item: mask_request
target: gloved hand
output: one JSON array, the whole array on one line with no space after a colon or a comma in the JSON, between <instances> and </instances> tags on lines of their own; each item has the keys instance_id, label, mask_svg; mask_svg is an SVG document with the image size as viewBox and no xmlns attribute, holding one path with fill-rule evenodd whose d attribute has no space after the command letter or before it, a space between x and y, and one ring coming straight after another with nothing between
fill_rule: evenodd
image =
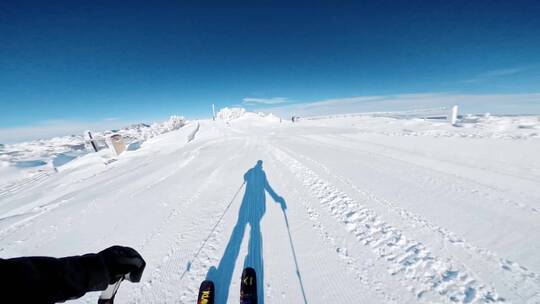
<instances>
[{"instance_id":1,"label":"gloved hand","mask_svg":"<svg viewBox=\"0 0 540 304\"><path fill-rule=\"evenodd\" d=\"M109 284L115 283L127 274L130 274L126 278L132 282L140 282L146 263L139 253L130 247L116 246L112 246L98 253L98 254L102 259L108 271L110 280Z\"/></svg>"}]
</instances>

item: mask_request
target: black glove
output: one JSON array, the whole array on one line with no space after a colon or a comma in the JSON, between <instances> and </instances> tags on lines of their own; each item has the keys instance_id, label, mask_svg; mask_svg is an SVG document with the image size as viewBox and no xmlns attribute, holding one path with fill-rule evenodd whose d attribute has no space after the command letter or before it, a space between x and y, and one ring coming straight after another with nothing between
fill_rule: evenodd
<instances>
[{"instance_id":1,"label":"black glove","mask_svg":"<svg viewBox=\"0 0 540 304\"><path fill-rule=\"evenodd\" d=\"M98 253L107 268L110 280L109 284L115 283L127 274L130 274L125 278L132 282L140 282L146 263L139 253L130 247L112 246Z\"/></svg>"}]
</instances>

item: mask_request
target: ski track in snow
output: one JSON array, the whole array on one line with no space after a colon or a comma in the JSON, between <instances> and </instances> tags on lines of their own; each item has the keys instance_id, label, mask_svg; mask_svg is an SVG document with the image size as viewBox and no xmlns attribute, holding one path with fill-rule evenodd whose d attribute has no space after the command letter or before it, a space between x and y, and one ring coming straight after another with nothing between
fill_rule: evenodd
<instances>
[{"instance_id":1,"label":"ski track in snow","mask_svg":"<svg viewBox=\"0 0 540 304\"><path fill-rule=\"evenodd\" d=\"M305 186L309 188L320 201L321 206L325 208L344 224L346 229L356 236L357 240L365 246L369 246L374 254L389 263L388 270L391 275L399 275L403 277L403 283L407 284L407 288L420 299L426 297L429 302L433 298L446 302L473 303L491 303L504 301L491 286L486 286L466 270L456 266L452 261L442 259L433 255L430 250L421 243L414 241L384 222L371 210L367 209L332 185L322 179L312 171L284 152L276 150L276 155L287 164L293 174L302 181Z\"/></svg>"},{"instance_id":2,"label":"ski track in snow","mask_svg":"<svg viewBox=\"0 0 540 304\"><path fill-rule=\"evenodd\" d=\"M55 173L53 170L42 170L36 173L32 176L24 178L15 182L8 184L0 188L0 199L14 194L18 192L23 189L28 190L30 186L35 184L51 175Z\"/></svg>"},{"instance_id":3,"label":"ski track in snow","mask_svg":"<svg viewBox=\"0 0 540 304\"><path fill-rule=\"evenodd\" d=\"M530 303L540 303L540 295L537 290L540 285L540 276L515 262L500 257L488 250L474 245L468 242L462 237L430 222L423 218L419 215L400 207L395 203L379 197L372 193L355 185L352 181L342 176L334 174L323 164L302 154L297 154L298 157L319 167L328 175L349 186L362 197L363 200L368 200L382 205L388 210L397 214L411 226L416 228L420 227L440 236L448 245L457 247L463 249L471 256L476 256L475 262L479 262L488 264L491 271L497 272L498 276L504 277L503 283L519 297L521 301L526 301Z\"/></svg>"},{"instance_id":4,"label":"ski track in snow","mask_svg":"<svg viewBox=\"0 0 540 304\"><path fill-rule=\"evenodd\" d=\"M342 260L342 267L346 270L351 270L356 274L355 278L364 285L385 303L400 303L397 298L393 296L384 290L384 282L375 279L375 277L365 269L369 266L362 263L358 258L350 256L337 240L339 237L333 234L331 229L326 228L320 219L321 215L311 201L301 198L305 196L297 189L293 188L291 190L296 194L308 217L312 224L313 229L316 230L320 238L328 245L330 245L335 254ZM338 290L339 284L346 284L338 277L332 277L318 276L325 282L324 286L330 286L332 290ZM329 264L322 263L319 270L323 273L328 273ZM282 173L283 167L277 172L282 179L286 179L286 176ZM281 162L274 154L273 159L277 162ZM351 304L355 301L349 301Z\"/></svg>"},{"instance_id":5,"label":"ski track in snow","mask_svg":"<svg viewBox=\"0 0 540 304\"><path fill-rule=\"evenodd\" d=\"M504 193L505 190L493 185L487 185L473 179L447 172L440 171L431 167L414 163L378 152L374 151L365 151L360 144L368 145L372 145L384 150L394 150L400 153L412 155L414 157L420 157L410 151L368 142L358 141L357 139L353 142L350 137L330 136L326 140L332 140L336 138L349 141L350 148L341 147L342 141L333 141L339 148L345 151L359 153L378 157L389 161L396 162L407 165L412 170L426 170L436 174L438 178L433 178L433 174L426 174L429 178L428 182L436 185L441 188L448 188L452 191L471 194L479 197L488 199L513 208L525 210L536 214L540 213L538 209L533 206L507 198L500 197L495 193ZM475 169L508 176L515 178L525 179L516 175L485 168L475 168ZM463 164L447 160L435 160L440 163L449 163L453 165L463 167ZM539 181L534 179L526 179L527 180L535 183ZM310 136L307 139L311 141L315 140L320 141ZM428 159L433 160L433 156ZM475 184L475 188L470 186Z\"/></svg>"},{"instance_id":6,"label":"ski track in snow","mask_svg":"<svg viewBox=\"0 0 540 304\"><path fill-rule=\"evenodd\" d=\"M171 286L171 282L179 282L181 269L186 265L186 253L182 250L185 245L183 242L185 238L184 235L194 231L190 230L177 233L169 240L172 244L160 263L154 267L149 277L147 276L139 290L138 294L134 295L134 298L139 300L137 302L143 303L158 302L172 297L171 290L155 292L156 286L164 286L167 288ZM142 250L152 241L160 236L166 226L174 220L179 220L177 217L182 214L181 210L185 210L190 207L199 199L201 195L214 182L216 170L214 171L207 181L197 189L193 195L179 207L174 209L156 231L148 236L141 245ZM190 299L194 299L196 290L188 287L183 289L180 300ZM195 279L194 275L189 277ZM164 295L159 293L165 292ZM196 223L191 224L196 225Z\"/></svg>"},{"instance_id":7,"label":"ski track in snow","mask_svg":"<svg viewBox=\"0 0 540 304\"><path fill-rule=\"evenodd\" d=\"M149 276L146 276L143 283L131 297L131 302L142 303L171 302L192 303L197 295L200 281L204 278L209 267L216 262L215 253L218 241L217 237L222 229L221 225L217 225L216 230L209 233L207 241L200 238L201 232L205 232L209 227L208 223L214 221L214 217L210 215L217 212L204 209L196 208L201 216L189 219L193 214L184 212L193 207L195 203L200 202L202 195L209 192L210 187L217 183L217 176L222 173L226 164L222 164L214 169L211 173L197 189L192 196L172 210L165 220L161 223L157 229L145 238L140 248L143 249L159 240L165 238L166 242L171 244L165 254ZM179 232L170 232L177 230L164 229L174 222L184 223L186 229ZM193 242L201 244L199 252L186 251L186 242ZM235 155L231 160L240 157ZM178 295L178 290L182 291Z\"/></svg>"},{"instance_id":8,"label":"ski track in snow","mask_svg":"<svg viewBox=\"0 0 540 304\"><path fill-rule=\"evenodd\" d=\"M45 199L29 210L10 217L25 217L21 220L17 221L6 228L0 231L0 241L3 241L4 237L21 228L29 225L38 218L67 203L77 195L81 193L81 189L74 189L58 197L50 198ZM74 222L74 217L68 216L59 219L54 225L34 231L24 239L16 241L23 242L29 239L35 239L40 240L42 236L59 229L59 227L71 227ZM198 154L199 150L204 147L204 145L196 149L189 150L182 154L182 157L187 157L175 170L154 182L139 190L137 193L151 188L176 173L194 159ZM116 178L118 178L129 174L133 175L139 170L143 169L147 165L143 164L134 170L126 170L118 174ZM80 210L82 214L88 213L88 208L96 208L96 201L92 200ZM98 185L106 185L114 181L114 178L105 182L98 181L84 188L90 189ZM123 191L118 191L113 197L109 198L113 206L115 201L123 195ZM90 177L94 178L99 175L94 174ZM106 237L96 238L101 241ZM102 174L111 169L109 169L100 172ZM135 193L132 193L131 197L135 197ZM79 179L76 184L81 182ZM206 143L206 146L211 145Z\"/></svg>"},{"instance_id":9,"label":"ski track in snow","mask_svg":"<svg viewBox=\"0 0 540 304\"><path fill-rule=\"evenodd\" d=\"M501 169L510 165L501 161L491 160L492 163L495 163L499 166L496 168L483 166L470 161L466 163L459 162L451 159L441 159L425 153L417 152L419 151L412 152L406 149L400 148L390 145L386 145L366 140L362 140L354 135L348 134L342 134L340 135L332 135L327 138L339 139L341 142L345 141L351 143L351 147L355 147L357 151L363 151L360 149L362 145L366 146L366 145L378 148L381 151L394 151L398 152L402 155L408 155L416 157L428 158L437 162L446 163L462 167L473 168L477 170L485 171L491 174L496 174L503 175L514 178L529 181L536 183L540 183L538 178L515 174L510 171L506 171ZM519 167L520 171L527 172L528 168L523 167ZM383 154L377 153L379 157ZM392 157L384 156L388 158ZM312 141L313 137L311 137Z\"/></svg>"}]
</instances>

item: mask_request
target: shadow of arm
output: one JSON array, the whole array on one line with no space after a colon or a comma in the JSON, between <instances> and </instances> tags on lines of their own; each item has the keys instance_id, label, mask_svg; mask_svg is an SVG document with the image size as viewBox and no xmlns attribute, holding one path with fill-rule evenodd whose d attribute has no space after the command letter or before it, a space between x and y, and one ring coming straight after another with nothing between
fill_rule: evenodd
<instances>
[{"instance_id":1,"label":"shadow of arm","mask_svg":"<svg viewBox=\"0 0 540 304\"><path fill-rule=\"evenodd\" d=\"M265 188L266 190L270 195L276 203L279 203L282 209L282 210L286 210L287 208L286 202L285 202L284 198L278 195L273 189L270 185L265 176L264 180L265 184Z\"/></svg>"}]
</instances>

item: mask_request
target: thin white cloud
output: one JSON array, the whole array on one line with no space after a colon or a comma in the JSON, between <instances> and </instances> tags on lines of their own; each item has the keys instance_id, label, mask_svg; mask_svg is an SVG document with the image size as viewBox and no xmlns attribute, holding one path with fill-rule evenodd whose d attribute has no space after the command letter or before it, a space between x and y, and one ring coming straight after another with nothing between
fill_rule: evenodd
<instances>
[{"instance_id":1,"label":"thin white cloud","mask_svg":"<svg viewBox=\"0 0 540 304\"><path fill-rule=\"evenodd\" d=\"M330 99L298 104L294 104L264 109L261 111L270 112L283 117L294 115L306 116L345 113L379 112L388 111L402 111L441 107L450 107L453 105L459 105L462 113L483 113L487 112L495 114L540 114L540 93L514 94L476 94L424 93L420 94L407 94L364 96Z\"/></svg>"},{"instance_id":2,"label":"thin white cloud","mask_svg":"<svg viewBox=\"0 0 540 304\"><path fill-rule=\"evenodd\" d=\"M281 97L265 98L260 98L246 97L244 98L243 99L243 104L246 105L267 105L280 104L289 102L288 98Z\"/></svg>"},{"instance_id":3,"label":"thin white cloud","mask_svg":"<svg viewBox=\"0 0 540 304\"><path fill-rule=\"evenodd\" d=\"M461 81L464 83L475 83L491 81L501 77L513 75L523 72L526 69L522 68L509 68L505 69L502 69L494 70L479 74L472 78Z\"/></svg>"}]
</instances>

